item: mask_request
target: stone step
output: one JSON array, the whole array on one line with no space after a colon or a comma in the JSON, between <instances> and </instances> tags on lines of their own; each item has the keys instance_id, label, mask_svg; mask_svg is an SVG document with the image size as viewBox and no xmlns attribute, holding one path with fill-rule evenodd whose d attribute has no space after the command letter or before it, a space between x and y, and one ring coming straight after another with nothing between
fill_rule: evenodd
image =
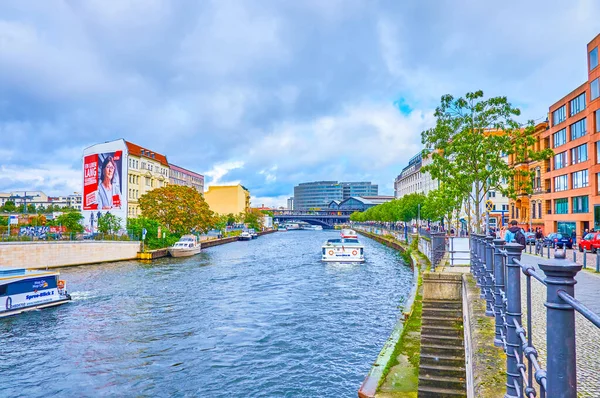
<instances>
[{"instance_id":1,"label":"stone step","mask_svg":"<svg viewBox=\"0 0 600 398\"><path fill-rule=\"evenodd\" d=\"M428 308L426 309L433 308L454 309L458 309L462 310L462 302L460 301L453 301L431 300L427 300L422 302L423 309Z\"/></svg>"},{"instance_id":2,"label":"stone step","mask_svg":"<svg viewBox=\"0 0 600 398\"><path fill-rule=\"evenodd\" d=\"M447 356L464 357L464 346L450 346L446 344L438 344L428 343L422 342L421 347L421 355L440 355Z\"/></svg>"},{"instance_id":3,"label":"stone step","mask_svg":"<svg viewBox=\"0 0 600 398\"><path fill-rule=\"evenodd\" d=\"M438 376L423 376L419 375L419 387L428 387L441 388L453 390L466 392L466 380L463 378L446 377Z\"/></svg>"},{"instance_id":4,"label":"stone step","mask_svg":"<svg viewBox=\"0 0 600 398\"><path fill-rule=\"evenodd\" d=\"M427 365L420 362L419 369L419 376L424 376L445 377L466 378L465 368L463 367L448 366L434 365Z\"/></svg>"},{"instance_id":5,"label":"stone step","mask_svg":"<svg viewBox=\"0 0 600 398\"><path fill-rule=\"evenodd\" d=\"M424 308L422 313L428 317L454 318L458 318L462 319L462 310L456 309L433 308Z\"/></svg>"},{"instance_id":6,"label":"stone step","mask_svg":"<svg viewBox=\"0 0 600 398\"><path fill-rule=\"evenodd\" d=\"M463 339L461 335L461 337L453 336L445 336L431 335L421 334L421 342L427 344L442 345L446 345L459 347L463 347Z\"/></svg>"},{"instance_id":7,"label":"stone step","mask_svg":"<svg viewBox=\"0 0 600 398\"><path fill-rule=\"evenodd\" d=\"M456 327L462 323L462 317L446 318L448 317L439 317L429 316L423 313L422 320L422 326L434 325L439 326Z\"/></svg>"},{"instance_id":8,"label":"stone step","mask_svg":"<svg viewBox=\"0 0 600 398\"><path fill-rule=\"evenodd\" d=\"M434 387L426 386L420 386L419 384L418 391L418 398L455 398L466 397L466 391L459 390Z\"/></svg>"},{"instance_id":9,"label":"stone step","mask_svg":"<svg viewBox=\"0 0 600 398\"><path fill-rule=\"evenodd\" d=\"M437 366L435 365L457 367L461 367L465 366L465 360L464 355L458 356L447 355L439 354L425 354L421 353L420 360L420 364L430 365Z\"/></svg>"},{"instance_id":10,"label":"stone step","mask_svg":"<svg viewBox=\"0 0 600 398\"><path fill-rule=\"evenodd\" d=\"M421 334L432 335L456 336L464 336L464 332L460 324L455 326L439 326L431 324L422 325Z\"/></svg>"}]
</instances>

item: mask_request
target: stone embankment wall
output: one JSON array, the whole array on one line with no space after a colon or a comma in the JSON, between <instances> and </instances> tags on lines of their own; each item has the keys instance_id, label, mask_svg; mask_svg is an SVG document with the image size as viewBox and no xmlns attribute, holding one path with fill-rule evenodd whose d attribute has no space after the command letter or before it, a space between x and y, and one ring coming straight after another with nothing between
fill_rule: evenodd
<instances>
[{"instance_id":1,"label":"stone embankment wall","mask_svg":"<svg viewBox=\"0 0 600 398\"><path fill-rule=\"evenodd\" d=\"M140 241L60 241L58 242L6 242L0 244L0 268L47 268L86 264L136 259L140 246Z\"/></svg>"}]
</instances>

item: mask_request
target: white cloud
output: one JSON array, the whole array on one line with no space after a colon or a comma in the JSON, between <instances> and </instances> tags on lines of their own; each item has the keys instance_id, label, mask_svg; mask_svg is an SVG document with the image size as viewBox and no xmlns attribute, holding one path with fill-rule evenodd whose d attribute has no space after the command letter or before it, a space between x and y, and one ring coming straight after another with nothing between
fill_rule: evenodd
<instances>
[{"instance_id":1,"label":"white cloud","mask_svg":"<svg viewBox=\"0 0 600 398\"><path fill-rule=\"evenodd\" d=\"M212 185L236 185L240 183L239 181L223 181L221 180L226 174L232 170L238 169L244 167L244 162L240 161L232 161L223 163L215 164L212 169L203 173L205 177L212 179L205 184L205 191Z\"/></svg>"}]
</instances>

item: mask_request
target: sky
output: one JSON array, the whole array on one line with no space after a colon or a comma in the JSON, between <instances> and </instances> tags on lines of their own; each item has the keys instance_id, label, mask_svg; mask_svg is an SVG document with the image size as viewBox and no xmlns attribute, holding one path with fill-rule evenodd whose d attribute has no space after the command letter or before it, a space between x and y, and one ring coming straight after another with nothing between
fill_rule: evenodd
<instances>
[{"instance_id":1,"label":"sky","mask_svg":"<svg viewBox=\"0 0 600 398\"><path fill-rule=\"evenodd\" d=\"M545 120L549 106L587 80L586 44L600 33L600 2L593 0L545 0L489 2L477 0L304 0L298 1L250 0L1 0L0 5L0 191L41 190L51 196L83 191L82 152L86 146L122 138L167 156L169 162L206 175L206 186L240 183L250 190L253 206L284 206L298 183L323 180L370 181L379 185L380 195L393 195L393 180L422 147L420 133L436 124L433 113L443 94L458 96L481 89L487 97L502 95L523 111L522 120Z\"/></svg>"}]
</instances>

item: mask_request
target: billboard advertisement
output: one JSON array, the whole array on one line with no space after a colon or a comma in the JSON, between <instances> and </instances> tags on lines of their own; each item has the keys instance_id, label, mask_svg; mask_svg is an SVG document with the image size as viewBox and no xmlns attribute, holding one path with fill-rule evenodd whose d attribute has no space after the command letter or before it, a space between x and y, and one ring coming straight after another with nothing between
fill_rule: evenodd
<instances>
[{"instance_id":1,"label":"billboard advertisement","mask_svg":"<svg viewBox=\"0 0 600 398\"><path fill-rule=\"evenodd\" d=\"M83 193L82 204L84 219L84 225L87 232L97 232L97 220L104 214L108 212L121 218L123 227L125 230L127 211L127 148L123 139L92 146L85 149L83 156Z\"/></svg>"}]
</instances>

